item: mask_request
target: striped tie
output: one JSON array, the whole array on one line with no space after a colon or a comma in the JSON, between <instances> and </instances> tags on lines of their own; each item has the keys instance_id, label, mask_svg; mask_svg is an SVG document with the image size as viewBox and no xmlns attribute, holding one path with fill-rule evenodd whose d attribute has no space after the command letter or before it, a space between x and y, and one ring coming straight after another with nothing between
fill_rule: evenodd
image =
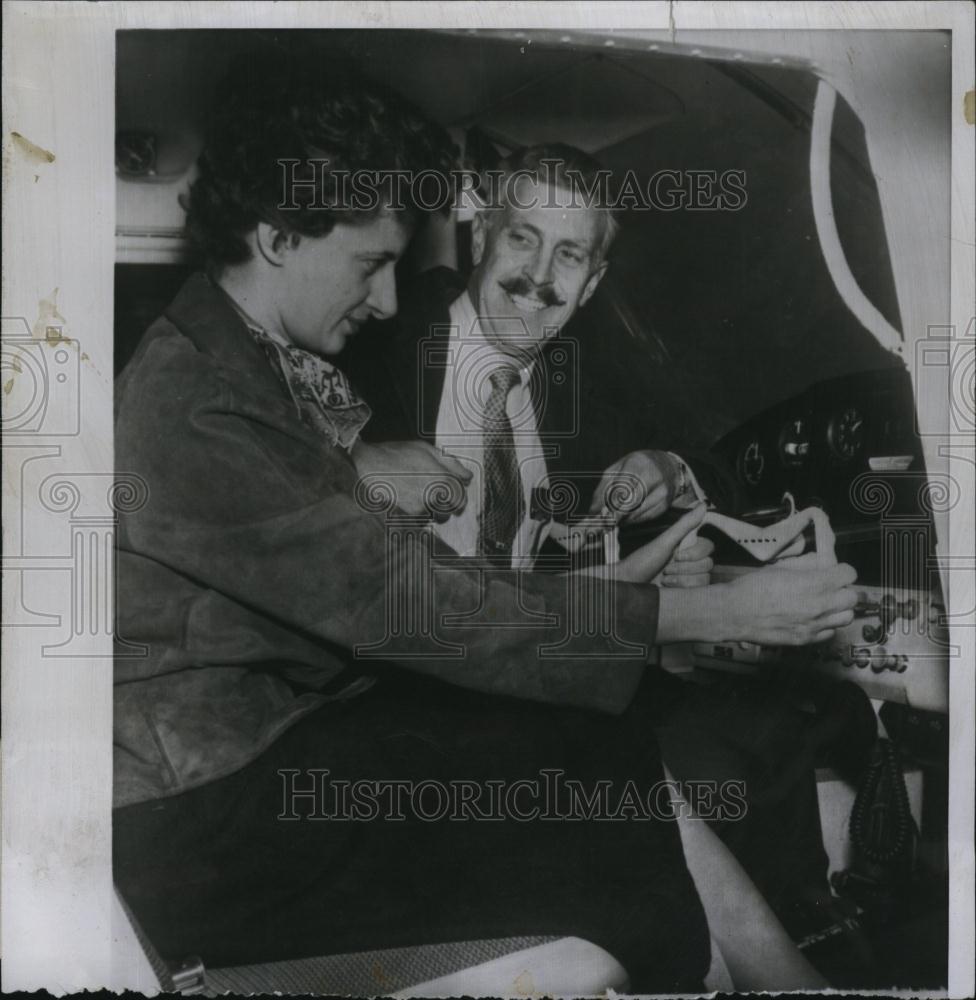
<instances>
[{"instance_id":1,"label":"striped tie","mask_svg":"<svg viewBox=\"0 0 976 1000\"><path fill-rule=\"evenodd\" d=\"M486 556L511 556L514 539L525 517L523 484L519 470L511 424L505 407L510 390L519 382L519 372L513 366L501 366L489 375L491 390L484 412L484 479L479 551Z\"/></svg>"}]
</instances>

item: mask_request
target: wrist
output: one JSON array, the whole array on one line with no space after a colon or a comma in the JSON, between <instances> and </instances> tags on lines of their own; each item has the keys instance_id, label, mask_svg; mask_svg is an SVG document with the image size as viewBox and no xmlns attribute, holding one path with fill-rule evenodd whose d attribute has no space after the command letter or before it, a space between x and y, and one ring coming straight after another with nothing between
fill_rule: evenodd
<instances>
[{"instance_id":1,"label":"wrist","mask_svg":"<svg viewBox=\"0 0 976 1000\"><path fill-rule=\"evenodd\" d=\"M716 628L717 620L721 614L724 585L712 585L703 587L686 589L659 587L658 643L694 641L719 641Z\"/></svg>"},{"instance_id":2,"label":"wrist","mask_svg":"<svg viewBox=\"0 0 976 1000\"><path fill-rule=\"evenodd\" d=\"M707 589L713 592L709 635L706 641L717 642L730 642L743 640L744 636L738 604L735 598L735 591L728 583L709 586Z\"/></svg>"},{"instance_id":3,"label":"wrist","mask_svg":"<svg viewBox=\"0 0 976 1000\"><path fill-rule=\"evenodd\" d=\"M733 588L726 584L712 584L695 588L675 588L659 587L659 610L658 643L691 641L710 642L725 642L740 641L746 638Z\"/></svg>"}]
</instances>

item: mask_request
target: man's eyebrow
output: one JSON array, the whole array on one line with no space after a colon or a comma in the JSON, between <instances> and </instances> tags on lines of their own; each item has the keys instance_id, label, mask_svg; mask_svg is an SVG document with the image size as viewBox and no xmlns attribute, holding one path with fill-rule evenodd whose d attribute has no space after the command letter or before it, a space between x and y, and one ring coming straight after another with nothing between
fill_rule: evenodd
<instances>
[{"instance_id":1,"label":"man's eyebrow","mask_svg":"<svg viewBox=\"0 0 976 1000\"><path fill-rule=\"evenodd\" d=\"M582 250L589 252L591 249L588 242L571 238L565 238L558 241L558 245L563 246L567 245L576 247ZM507 224L507 228L511 229L518 228L524 228L528 229L538 236L543 236L542 231L530 223L521 220Z\"/></svg>"},{"instance_id":2,"label":"man's eyebrow","mask_svg":"<svg viewBox=\"0 0 976 1000\"><path fill-rule=\"evenodd\" d=\"M595 244L588 241L571 238L561 239L557 244L557 247L566 247L575 249L583 254L590 255L594 252Z\"/></svg>"},{"instance_id":3,"label":"man's eyebrow","mask_svg":"<svg viewBox=\"0 0 976 1000\"><path fill-rule=\"evenodd\" d=\"M506 228L510 229L521 228L529 229L533 233L538 236L543 235L540 229L528 222L518 219L514 220L506 223Z\"/></svg>"}]
</instances>

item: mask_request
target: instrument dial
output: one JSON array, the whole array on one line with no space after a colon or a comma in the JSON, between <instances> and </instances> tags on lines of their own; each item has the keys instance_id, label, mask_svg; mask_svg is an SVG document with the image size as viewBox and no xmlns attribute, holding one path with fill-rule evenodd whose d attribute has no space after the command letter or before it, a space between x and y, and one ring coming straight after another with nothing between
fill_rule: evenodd
<instances>
[{"instance_id":1,"label":"instrument dial","mask_svg":"<svg viewBox=\"0 0 976 1000\"><path fill-rule=\"evenodd\" d=\"M781 460L786 467L799 467L803 465L810 451L810 436L807 421L801 418L796 418L785 425L781 430L779 442Z\"/></svg>"},{"instance_id":2,"label":"instrument dial","mask_svg":"<svg viewBox=\"0 0 976 1000\"><path fill-rule=\"evenodd\" d=\"M115 162L118 173L131 177L143 177L153 175L156 165L157 149L156 136L150 133L136 130L127 130L116 133Z\"/></svg>"},{"instance_id":3,"label":"instrument dial","mask_svg":"<svg viewBox=\"0 0 976 1000\"><path fill-rule=\"evenodd\" d=\"M765 458L759 440L752 440L740 452L738 463L738 470L740 478L749 485L757 486L762 478L765 467Z\"/></svg>"},{"instance_id":4,"label":"instrument dial","mask_svg":"<svg viewBox=\"0 0 976 1000\"><path fill-rule=\"evenodd\" d=\"M847 462L852 461L864 446L864 417L856 407L849 407L841 413L831 418L827 430L827 440L833 454L842 461Z\"/></svg>"}]
</instances>

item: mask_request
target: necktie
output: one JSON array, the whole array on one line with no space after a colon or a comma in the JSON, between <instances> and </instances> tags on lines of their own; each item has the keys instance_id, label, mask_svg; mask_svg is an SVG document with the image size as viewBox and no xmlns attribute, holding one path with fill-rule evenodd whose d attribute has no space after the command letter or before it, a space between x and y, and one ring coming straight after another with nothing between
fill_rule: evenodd
<instances>
[{"instance_id":1,"label":"necktie","mask_svg":"<svg viewBox=\"0 0 976 1000\"><path fill-rule=\"evenodd\" d=\"M510 555L515 537L524 518L524 504L523 485L518 465L511 423L506 410L507 396L519 379L518 371L513 366L501 366L490 374L491 391L484 410L484 477L479 549L482 554L488 556Z\"/></svg>"}]
</instances>

